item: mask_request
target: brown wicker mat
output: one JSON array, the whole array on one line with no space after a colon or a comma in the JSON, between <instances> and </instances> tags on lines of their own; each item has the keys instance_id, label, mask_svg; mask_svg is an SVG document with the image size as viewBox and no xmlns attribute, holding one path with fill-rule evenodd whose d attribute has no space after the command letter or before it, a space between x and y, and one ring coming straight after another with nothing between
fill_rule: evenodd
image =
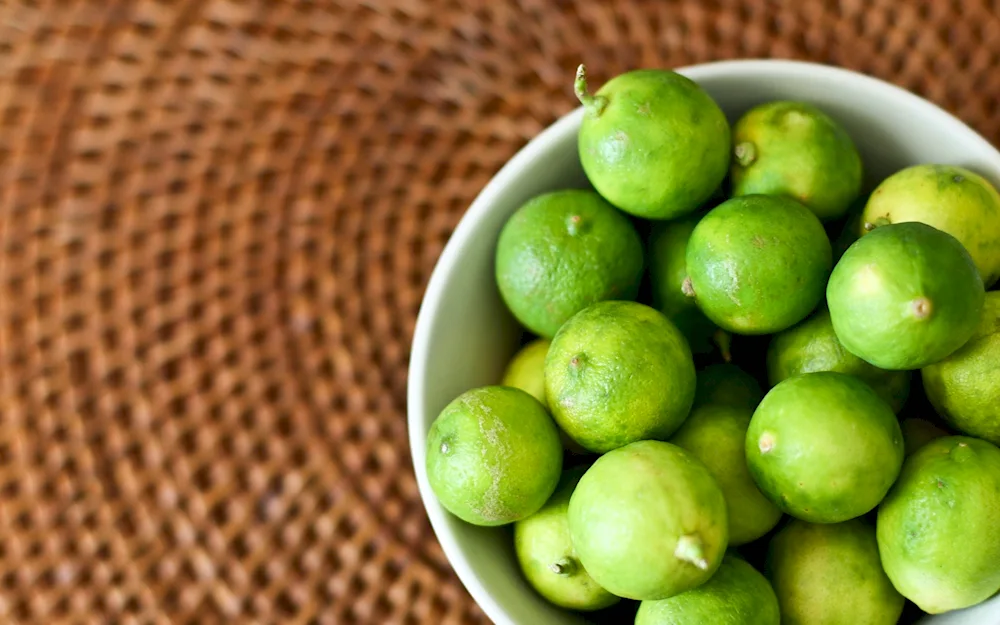
<instances>
[{"instance_id":1,"label":"brown wicker mat","mask_svg":"<svg viewBox=\"0 0 1000 625\"><path fill-rule=\"evenodd\" d=\"M11 0L0 7L0 623L481 623L487 621L456 580L428 527L409 464L404 403L409 345L424 284L451 230L485 181L528 139L573 105L570 80L577 62L587 61L597 84L617 72L640 65L674 66L720 58L762 56L805 58L859 69L914 89L950 109L993 140L1000 140L1000 4L970 1L688 2L453 1Z\"/></svg>"}]
</instances>

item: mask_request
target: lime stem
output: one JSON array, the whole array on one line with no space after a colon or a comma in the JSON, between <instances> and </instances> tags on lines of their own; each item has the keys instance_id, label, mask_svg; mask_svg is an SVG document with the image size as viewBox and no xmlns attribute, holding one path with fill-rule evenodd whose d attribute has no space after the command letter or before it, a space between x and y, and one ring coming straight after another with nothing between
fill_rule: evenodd
<instances>
[{"instance_id":1,"label":"lime stem","mask_svg":"<svg viewBox=\"0 0 1000 625\"><path fill-rule=\"evenodd\" d=\"M596 95L592 95L588 93L586 69L584 64L580 64L577 70L574 82L574 90L575 94L590 115L596 117L602 113L608 102L607 97Z\"/></svg>"},{"instance_id":2,"label":"lime stem","mask_svg":"<svg viewBox=\"0 0 1000 625\"><path fill-rule=\"evenodd\" d=\"M550 570L557 575L566 576L571 575L575 567L574 562L569 558L565 557L548 566Z\"/></svg>"},{"instance_id":3,"label":"lime stem","mask_svg":"<svg viewBox=\"0 0 1000 625\"><path fill-rule=\"evenodd\" d=\"M695 535L686 535L679 538L674 554L679 559L692 564L702 570L708 570L708 563L704 556L703 544L700 538Z\"/></svg>"},{"instance_id":4,"label":"lime stem","mask_svg":"<svg viewBox=\"0 0 1000 625\"><path fill-rule=\"evenodd\" d=\"M713 339L719 350L725 363L732 363L731 342L731 335L720 328L715 331L713 335Z\"/></svg>"},{"instance_id":5,"label":"lime stem","mask_svg":"<svg viewBox=\"0 0 1000 625\"><path fill-rule=\"evenodd\" d=\"M748 141L744 141L736 145L734 149L734 155L737 162L741 167L746 167L752 164L756 158L756 150L754 144Z\"/></svg>"},{"instance_id":6,"label":"lime stem","mask_svg":"<svg viewBox=\"0 0 1000 625\"><path fill-rule=\"evenodd\" d=\"M688 297L691 298L695 297L695 293L692 281L690 276L686 276L682 283L681 289L683 294Z\"/></svg>"},{"instance_id":7,"label":"lime stem","mask_svg":"<svg viewBox=\"0 0 1000 625\"><path fill-rule=\"evenodd\" d=\"M930 316L933 310L932 302L927 297L920 297L912 301L911 305L915 316L919 319L924 319Z\"/></svg>"}]
</instances>

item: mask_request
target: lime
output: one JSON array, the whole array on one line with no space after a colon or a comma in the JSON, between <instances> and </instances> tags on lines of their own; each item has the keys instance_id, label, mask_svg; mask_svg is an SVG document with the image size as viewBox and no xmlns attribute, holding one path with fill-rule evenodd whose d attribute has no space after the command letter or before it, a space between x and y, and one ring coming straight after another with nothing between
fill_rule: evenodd
<instances>
[{"instance_id":1,"label":"lime","mask_svg":"<svg viewBox=\"0 0 1000 625\"><path fill-rule=\"evenodd\" d=\"M932 441L907 458L900 477L878 509L877 538L883 567L897 590L926 612L934 614L975 605L994 595L1000 588L1000 483L1000 449L988 442L964 436L949 436Z\"/></svg>"},{"instance_id":2,"label":"lime","mask_svg":"<svg viewBox=\"0 0 1000 625\"><path fill-rule=\"evenodd\" d=\"M586 449L602 453L637 440L668 438L687 416L693 401L695 386L695 371L691 354L686 341L674 325L661 313L647 306L632 302L607 301L592 305L573 317L562 327L553 340L545 364L546 392L554 419L568 435Z\"/></svg>"},{"instance_id":3,"label":"lime","mask_svg":"<svg viewBox=\"0 0 1000 625\"><path fill-rule=\"evenodd\" d=\"M900 421L900 426L903 437L904 443L905 456L908 457L918 450L937 438L948 436L948 432L942 429L928 420L912 417L908 417Z\"/></svg>"},{"instance_id":4,"label":"lime","mask_svg":"<svg viewBox=\"0 0 1000 625\"><path fill-rule=\"evenodd\" d=\"M712 404L721 404L735 406L748 406L751 410L757 407L764 394L758 382L750 375L735 365L722 363L710 365L697 372L695 405Z\"/></svg>"},{"instance_id":5,"label":"lime","mask_svg":"<svg viewBox=\"0 0 1000 625\"><path fill-rule=\"evenodd\" d=\"M778 601L768 580L745 561L736 556L727 554L713 577L701 586L664 600L641 602L634 625L690 625L696 623L716 625L780 625L780 619Z\"/></svg>"},{"instance_id":6,"label":"lime","mask_svg":"<svg viewBox=\"0 0 1000 625\"><path fill-rule=\"evenodd\" d=\"M822 225L813 213L796 201L784 197L755 195L730 199L710 211L696 226L689 240L686 255L689 277L685 284L685 292L694 298L705 315L723 329L742 334L767 334L782 330L805 318L822 299L824 286L832 264L831 246Z\"/></svg>"},{"instance_id":7,"label":"lime","mask_svg":"<svg viewBox=\"0 0 1000 625\"><path fill-rule=\"evenodd\" d=\"M552 494L560 477L563 455L556 427L543 406L526 392L508 387L488 386L467 391L448 404L433 423L427 437L426 469L430 485L441 504L452 514L474 525L493 526L507 524L534 514Z\"/></svg>"},{"instance_id":8,"label":"lime","mask_svg":"<svg viewBox=\"0 0 1000 625\"><path fill-rule=\"evenodd\" d=\"M904 598L897 592L881 567L874 529L856 519L837 524L815 524L794 520L779 531L772 541L768 552L767 570L780 605L782 625L895 625L903 610Z\"/></svg>"},{"instance_id":9,"label":"lime","mask_svg":"<svg viewBox=\"0 0 1000 625\"><path fill-rule=\"evenodd\" d=\"M544 361L551 342L545 339L536 339L523 347L517 352L509 363L502 378L501 385L518 388L528 393L537 399L543 405L547 406L544 381Z\"/></svg>"},{"instance_id":10,"label":"lime","mask_svg":"<svg viewBox=\"0 0 1000 625\"><path fill-rule=\"evenodd\" d=\"M860 192L862 181L862 162L854 143L838 122L812 104L790 101L776 101L760 105L747 112L733 127L734 158L731 170L733 196L756 194L779 195L794 198L809 208L822 220L835 220L844 215Z\"/></svg>"},{"instance_id":11,"label":"lime","mask_svg":"<svg viewBox=\"0 0 1000 625\"><path fill-rule=\"evenodd\" d=\"M642 242L631 221L594 192L582 190L564 190L544 194L531 199L516 211L503 227L497 243L495 263L496 280L503 300L520 323L542 337L551 338L567 319L590 304L607 299L635 299L644 267Z\"/></svg>"},{"instance_id":12,"label":"lime","mask_svg":"<svg viewBox=\"0 0 1000 625\"><path fill-rule=\"evenodd\" d=\"M804 321L774 337L771 342L767 354L767 364L769 381L772 386L794 375L819 371L833 371L852 375L869 384L884 401L897 413L901 410L909 395L910 371L885 371L870 364L846 350L837 338L827 309L823 308Z\"/></svg>"},{"instance_id":13,"label":"lime","mask_svg":"<svg viewBox=\"0 0 1000 625\"><path fill-rule=\"evenodd\" d=\"M884 180L871 195L857 227L859 236L881 225L908 222L922 222L950 234L965 246L974 261L985 284L990 286L1000 278L1000 194L985 178L969 170L955 165L923 164L904 169Z\"/></svg>"},{"instance_id":14,"label":"lime","mask_svg":"<svg viewBox=\"0 0 1000 625\"><path fill-rule=\"evenodd\" d=\"M746 405L705 404L694 408L687 419L669 441L689 452L705 464L720 486L727 503L729 544L735 546L745 544L763 536L777 524L782 512L759 491L748 470L745 452L746 433L753 415L753 407Z\"/></svg>"},{"instance_id":15,"label":"lime","mask_svg":"<svg viewBox=\"0 0 1000 625\"><path fill-rule=\"evenodd\" d=\"M694 354L707 354L714 350L713 335L719 330L698 308L694 301L683 293L682 287L687 274L685 257L688 239L702 215L693 215L679 220L655 223L650 236L648 253L650 278L654 305L670 318L687 339Z\"/></svg>"},{"instance_id":16,"label":"lime","mask_svg":"<svg viewBox=\"0 0 1000 625\"><path fill-rule=\"evenodd\" d=\"M834 268L827 287L827 301L835 335L848 351L877 367L889 370L917 369L944 359L968 341L977 327L984 301L984 289L971 257L953 236L922 223L910 222L879 227L853 244Z\"/></svg>"},{"instance_id":17,"label":"lime","mask_svg":"<svg viewBox=\"0 0 1000 625\"><path fill-rule=\"evenodd\" d=\"M719 566L727 545L726 505L722 492L704 464L677 446L661 441L639 441L611 451L599 458L586 472L571 496L568 513L572 542L585 568L600 585L617 596L640 600L664 599L699 586L710 578Z\"/></svg>"},{"instance_id":18,"label":"lime","mask_svg":"<svg viewBox=\"0 0 1000 625\"><path fill-rule=\"evenodd\" d=\"M657 69L640 69L616 76L593 95L588 94L584 66L579 67L574 88L585 109L579 132L579 155L585 173L597 191L617 207L636 216L653 219L671 219L693 212L713 194L723 181L729 164L730 129L725 115L711 97L693 81L672 71Z\"/></svg>"},{"instance_id":19,"label":"lime","mask_svg":"<svg viewBox=\"0 0 1000 625\"><path fill-rule=\"evenodd\" d=\"M902 437L895 415L868 385L849 375L831 372L815 372L788 378L773 388L765 397L754 413L746 438L746 453L749 470L759 488L782 510L798 518L815 523L836 523L862 515L871 510L881 501L899 473L904 453Z\"/></svg>"},{"instance_id":20,"label":"lime","mask_svg":"<svg viewBox=\"0 0 1000 625\"><path fill-rule=\"evenodd\" d=\"M618 602L619 598L609 593L598 585L584 569L572 544L567 519L567 511L571 495L585 470L582 466L565 471L551 498L538 512L514 524L514 545L519 564L526 578L539 594L555 605L572 610L587 611L602 609Z\"/></svg>"},{"instance_id":21,"label":"lime","mask_svg":"<svg viewBox=\"0 0 1000 625\"><path fill-rule=\"evenodd\" d=\"M986 293L985 303L979 325L969 342L943 361L925 367L921 372L925 391L934 408L949 425L962 432L1000 445L1000 292Z\"/></svg>"}]
</instances>

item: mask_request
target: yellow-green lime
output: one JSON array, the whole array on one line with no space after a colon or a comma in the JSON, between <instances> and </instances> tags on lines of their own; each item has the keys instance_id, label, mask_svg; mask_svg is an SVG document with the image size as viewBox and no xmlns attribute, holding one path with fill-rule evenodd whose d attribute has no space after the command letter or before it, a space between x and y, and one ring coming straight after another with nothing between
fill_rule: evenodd
<instances>
[{"instance_id":1,"label":"yellow-green lime","mask_svg":"<svg viewBox=\"0 0 1000 625\"><path fill-rule=\"evenodd\" d=\"M713 404L720 404L740 407L745 406L754 410L765 395L756 379L735 365L723 363L708 366L698 371L694 405Z\"/></svg>"},{"instance_id":2,"label":"yellow-green lime","mask_svg":"<svg viewBox=\"0 0 1000 625\"><path fill-rule=\"evenodd\" d=\"M696 214L678 220L658 222L654 225L650 235L648 255L650 280L654 305L675 323L688 340L694 354L707 354L714 350L713 334L720 331L699 309L694 301L683 292L683 283L687 276L687 269L685 257L688 239L702 215Z\"/></svg>"},{"instance_id":3,"label":"yellow-green lime","mask_svg":"<svg viewBox=\"0 0 1000 625\"><path fill-rule=\"evenodd\" d=\"M794 375L818 371L833 371L852 375L869 384L890 407L897 413L902 409L909 395L910 371L885 371L874 366L848 351L838 340L831 321L829 311L824 307L802 322L772 337L767 354L767 365L769 382L772 386Z\"/></svg>"},{"instance_id":4,"label":"yellow-green lime","mask_svg":"<svg viewBox=\"0 0 1000 625\"><path fill-rule=\"evenodd\" d=\"M618 602L619 598L600 587L583 568L570 537L567 519L567 511L571 495L586 468L576 467L565 471L555 491L548 501L538 512L514 524L514 538L515 552L523 574L536 591L551 603L564 608L581 611L590 611L602 609Z\"/></svg>"},{"instance_id":5,"label":"yellow-green lime","mask_svg":"<svg viewBox=\"0 0 1000 625\"><path fill-rule=\"evenodd\" d=\"M673 71L662 69L640 69L620 74L606 83L593 95L588 94L584 66L579 67L574 88L585 109L579 132L579 156L584 171L596 190L613 204L626 212L649 219L671 219L693 212L714 193L725 177L729 162L730 129L726 117L714 100L695 82Z\"/></svg>"},{"instance_id":6,"label":"yellow-green lime","mask_svg":"<svg viewBox=\"0 0 1000 625\"><path fill-rule=\"evenodd\" d=\"M676 327L659 310L634 302L607 301L592 305L571 318L554 337L545 364L546 393L553 416L558 424L571 438L590 451L602 453L635 441L649 439L665 440L680 426L691 408L695 389L695 368L687 342Z\"/></svg>"},{"instance_id":7,"label":"yellow-green lime","mask_svg":"<svg viewBox=\"0 0 1000 625\"><path fill-rule=\"evenodd\" d=\"M821 300L832 263L831 244L821 223L811 211L795 200L778 196L749 195L730 199L711 210L696 226L688 242L686 260L689 276L684 285L685 293L693 298L707 317L723 329L740 334L769 334L788 328L806 317Z\"/></svg>"},{"instance_id":8,"label":"yellow-green lime","mask_svg":"<svg viewBox=\"0 0 1000 625\"><path fill-rule=\"evenodd\" d=\"M739 119L733 128L734 153L731 174L733 196L755 194L780 195L794 198L809 208L823 221L838 219L844 215L860 192L862 181L862 161L853 141L839 123L814 105L793 101L775 101L756 106Z\"/></svg>"},{"instance_id":9,"label":"yellow-green lime","mask_svg":"<svg viewBox=\"0 0 1000 625\"><path fill-rule=\"evenodd\" d=\"M561 190L540 195L528 201L511 216L502 229L496 247L495 274L501 296L517 320L528 329L542 337L551 338L567 319L590 304L609 299L634 299L637 294L644 264L642 241L629 219L591 190Z\"/></svg>"},{"instance_id":10,"label":"yellow-green lime","mask_svg":"<svg viewBox=\"0 0 1000 625\"><path fill-rule=\"evenodd\" d=\"M927 613L934 614L964 608L980 603L1000 590L1000 449L988 442L965 436L950 436L933 440L907 459L900 477L878 509L877 536L882 565L897 590Z\"/></svg>"},{"instance_id":11,"label":"yellow-green lime","mask_svg":"<svg viewBox=\"0 0 1000 625\"><path fill-rule=\"evenodd\" d=\"M853 376L832 372L814 372L788 378L774 387L757 407L748 429L745 448L750 472L761 491L782 510L798 518L815 523L836 523L860 516L875 508L898 476L904 455L902 435L895 415L870 387Z\"/></svg>"},{"instance_id":12,"label":"yellow-green lime","mask_svg":"<svg viewBox=\"0 0 1000 625\"><path fill-rule=\"evenodd\" d=\"M903 610L905 601L889 580L882 568L874 529L858 519L834 524L813 524L795 519L779 531L770 544L767 562L767 571L780 605L782 625L895 625Z\"/></svg>"},{"instance_id":13,"label":"yellow-green lime","mask_svg":"<svg viewBox=\"0 0 1000 625\"><path fill-rule=\"evenodd\" d=\"M544 339L535 339L521 348L513 357L506 368L500 385L518 388L530 394L547 407L544 380L544 362L551 341Z\"/></svg>"},{"instance_id":14,"label":"yellow-green lime","mask_svg":"<svg viewBox=\"0 0 1000 625\"><path fill-rule=\"evenodd\" d=\"M718 404L704 404L694 408L681 427L669 441L686 450L704 463L718 483L726 500L729 523L729 543L733 546L745 544L763 536L777 524L782 514L780 510L759 491L747 467L745 448L746 433L753 415L753 407Z\"/></svg>"},{"instance_id":15,"label":"yellow-green lime","mask_svg":"<svg viewBox=\"0 0 1000 625\"><path fill-rule=\"evenodd\" d=\"M429 483L442 506L457 517L474 525L495 526L510 523L534 514L550 497L560 477L563 455L556 426L543 406L533 397L520 389L498 386L487 386L465 392L446 406L433 423L427 437L426 467Z\"/></svg>"},{"instance_id":16,"label":"yellow-green lime","mask_svg":"<svg viewBox=\"0 0 1000 625\"><path fill-rule=\"evenodd\" d=\"M572 542L586 570L604 588L616 595L637 600L665 599L696 587L709 580L721 563L727 544L726 504L721 490L705 465L683 449L662 441L639 441L611 451L599 458L587 471L572 494L567 514Z\"/></svg>"},{"instance_id":17,"label":"yellow-green lime","mask_svg":"<svg viewBox=\"0 0 1000 625\"><path fill-rule=\"evenodd\" d=\"M1000 276L1000 195L991 183L978 174L960 166L938 164L921 164L901 170L883 181L872 193L857 226L858 235L862 235L883 225L907 222L922 222L952 235L965 246L974 261L985 285L992 285Z\"/></svg>"},{"instance_id":18,"label":"yellow-green lime","mask_svg":"<svg viewBox=\"0 0 1000 625\"><path fill-rule=\"evenodd\" d=\"M664 600L641 602L634 625L780 625L780 618L778 600L768 580L743 559L727 553L714 576L701 586Z\"/></svg>"},{"instance_id":19,"label":"yellow-green lime","mask_svg":"<svg viewBox=\"0 0 1000 625\"><path fill-rule=\"evenodd\" d=\"M946 358L969 340L979 323L984 297L984 290L973 260L959 241L949 234L922 223L907 222L879 227L853 244L845 253L832 272L826 291L832 325L839 341L848 351L877 367L888 370L904 370L921 368Z\"/></svg>"},{"instance_id":20,"label":"yellow-green lime","mask_svg":"<svg viewBox=\"0 0 1000 625\"><path fill-rule=\"evenodd\" d=\"M978 327L969 341L957 351L944 360L926 367L922 371L923 384L928 399L947 424L959 431L1000 445L1000 291L986 293L985 303Z\"/></svg>"}]
</instances>

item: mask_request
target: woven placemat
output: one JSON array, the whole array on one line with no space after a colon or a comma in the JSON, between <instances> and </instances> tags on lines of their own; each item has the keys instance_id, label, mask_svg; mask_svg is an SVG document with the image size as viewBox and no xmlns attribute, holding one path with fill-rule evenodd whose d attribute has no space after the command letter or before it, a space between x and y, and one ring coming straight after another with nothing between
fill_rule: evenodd
<instances>
[{"instance_id":1,"label":"woven placemat","mask_svg":"<svg viewBox=\"0 0 1000 625\"><path fill-rule=\"evenodd\" d=\"M574 105L569 84L577 62L587 61L595 83L636 66L674 66L721 58L770 56L811 59L861 70L915 90L953 111L995 142L1000 140L1000 6L995 2L848 0L824 2L646 2L342 0L324 1L151 0L27 1L0 5L0 621L18 623L483 623L485 619L454 577L426 522L410 468L405 425L406 362L422 288L451 230L483 184L525 141Z\"/></svg>"}]
</instances>

